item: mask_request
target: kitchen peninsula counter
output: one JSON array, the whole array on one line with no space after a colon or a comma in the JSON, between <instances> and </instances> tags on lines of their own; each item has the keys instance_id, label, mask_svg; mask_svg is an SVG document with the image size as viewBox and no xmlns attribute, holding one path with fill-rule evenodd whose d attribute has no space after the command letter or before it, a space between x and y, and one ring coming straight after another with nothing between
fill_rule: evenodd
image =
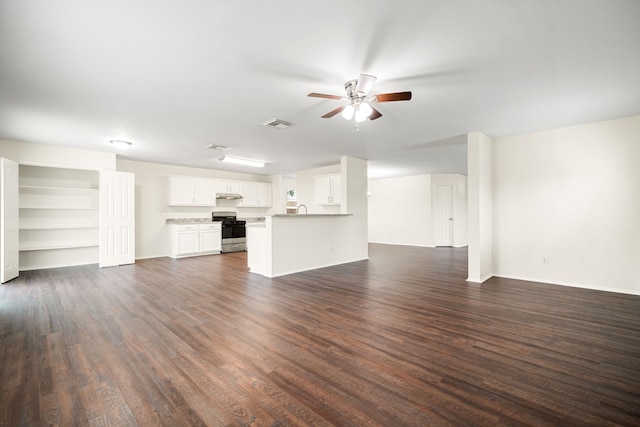
<instances>
[{"instance_id":1,"label":"kitchen peninsula counter","mask_svg":"<svg viewBox=\"0 0 640 427\"><path fill-rule=\"evenodd\" d=\"M247 227L248 253L248 265L251 272L269 277L273 277L367 259L367 250L359 245L353 233L358 228L355 222L359 219L351 214L278 214L265 217L264 227Z\"/></svg>"},{"instance_id":2,"label":"kitchen peninsula counter","mask_svg":"<svg viewBox=\"0 0 640 427\"><path fill-rule=\"evenodd\" d=\"M342 216L350 216L353 214L341 214L335 213L337 214L276 214L272 216L275 217L292 217L290 218L297 217L321 217Z\"/></svg>"}]
</instances>

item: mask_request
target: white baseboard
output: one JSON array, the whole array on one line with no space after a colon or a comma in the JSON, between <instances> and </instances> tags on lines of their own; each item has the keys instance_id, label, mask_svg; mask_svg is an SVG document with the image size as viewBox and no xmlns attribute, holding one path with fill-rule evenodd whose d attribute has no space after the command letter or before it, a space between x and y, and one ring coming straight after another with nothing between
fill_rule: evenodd
<instances>
[{"instance_id":1,"label":"white baseboard","mask_svg":"<svg viewBox=\"0 0 640 427\"><path fill-rule=\"evenodd\" d=\"M554 285L571 287L595 290L600 291L611 292L635 295L640 295L640 290L632 289L624 289L601 286L588 285L584 284L567 282L551 281L537 279L535 278L507 275L497 273L492 276L503 278L526 281Z\"/></svg>"},{"instance_id":2,"label":"white baseboard","mask_svg":"<svg viewBox=\"0 0 640 427\"><path fill-rule=\"evenodd\" d=\"M345 261L338 262L340 263L322 265L314 266L310 268L306 268L298 269L283 271L276 273L271 276L264 276L272 278L293 274L320 269L335 266L355 262L361 261L370 259L368 256L363 258L359 258Z\"/></svg>"},{"instance_id":3,"label":"white baseboard","mask_svg":"<svg viewBox=\"0 0 640 427\"><path fill-rule=\"evenodd\" d=\"M390 242L372 241L368 241L368 243L376 244L391 245L399 246L420 247L435 248L435 246L424 245L420 245L404 243Z\"/></svg>"},{"instance_id":4,"label":"white baseboard","mask_svg":"<svg viewBox=\"0 0 640 427\"><path fill-rule=\"evenodd\" d=\"M479 278L472 278L470 277L466 279L466 281L474 283L482 283L494 276L493 274L488 274Z\"/></svg>"}]
</instances>

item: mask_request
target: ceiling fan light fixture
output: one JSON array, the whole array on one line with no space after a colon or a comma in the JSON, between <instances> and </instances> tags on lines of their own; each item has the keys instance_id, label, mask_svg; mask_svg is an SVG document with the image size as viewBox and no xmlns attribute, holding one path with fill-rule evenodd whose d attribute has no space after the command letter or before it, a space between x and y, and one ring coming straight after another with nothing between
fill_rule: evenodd
<instances>
[{"instance_id":1,"label":"ceiling fan light fixture","mask_svg":"<svg viewBox=\"0 0 640 427\"><path fill-rule=\"evenodd\" d=\"M371 107L368 104L364 103L360 103L357 107L355 113L355 121L358 123L365 121L373 111Z\"/></svg>"},{"instance_id":2,"label":"ceiling fan light fixture","mask_svg":"<svg viewBox=\"0 0 640 427\"><path fill-rule=\"evenodd\" d=\"M238 158L226 156L223 156L218 158L219 161L235 164L246 166L259 167L264 167L266 163L264 162L257 161Z\"/></svg>"},{"instance_id":3,"label":"ceiling fan light fixture","mask_svg":"<svg viewBox=\"0 0 640 427\"><path fill-rule=\"evenodd\" d=\"M354 106L350 104L344 108L341 114L343 118L347 120L351 120L353 118L354 112Z\"/></svg>"},{"instance_id":4,"label":"ceiling fan light fixture","mask_svg":"<svg viewBox=\"0 0 640 427\"><path fill-rule=\"evenodd\" d=\"M363 112L366 117L370 116L373 111L371 106L368 103L364 102L360 104L360 111Z\"/></svg>"}]
</instances>

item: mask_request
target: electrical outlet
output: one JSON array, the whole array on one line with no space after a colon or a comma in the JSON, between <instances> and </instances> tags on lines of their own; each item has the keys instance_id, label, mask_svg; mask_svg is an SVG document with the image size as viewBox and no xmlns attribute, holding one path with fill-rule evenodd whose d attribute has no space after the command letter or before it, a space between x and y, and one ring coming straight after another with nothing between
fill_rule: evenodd
<instances>
[{"instance_id":1,"label":"electrical outlet","mask_svg":"<svg viewBox=\"0 0 640 427\"><path fill-rule=\"evenodd\" d=\"M544 257L542 258L542 262L544 265L548 265L550 263L551 259L550 257Z\"/></svg>"},{"instance_id":2,"label":"electrical outlet","mask_svg":"<svg viewBox=\"0 0 640 427\"><path fill-rule=\"evenodd\" d=\"M331 245L329 245L329 252L332 252L333 250L333 246Z\"/></svg>"}]
</instances>

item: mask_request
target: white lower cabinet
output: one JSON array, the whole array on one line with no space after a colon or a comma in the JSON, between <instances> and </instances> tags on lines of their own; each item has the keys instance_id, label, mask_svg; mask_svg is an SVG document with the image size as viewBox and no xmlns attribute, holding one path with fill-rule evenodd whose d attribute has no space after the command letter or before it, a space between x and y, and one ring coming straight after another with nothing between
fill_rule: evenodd
<instances>
[{"instance_id":1,"label":"white lower cabinet","mask_svg":"<svg viewBox=\"0 0 640 427\"><path fill-rule=\"evenodd\" d=\"M217 253L221 251L221 223L215 223L211 224L171 224L171 249L170 256L174 258Z\"/></svg>"},{"instance_id":2,"label":"white lower cabinet","mask_svg":"<svg viewBox=\"0 0 640 427\"><path fill-rule=\"evenodd\" d=\"M200 246L200 253L215 253L221 251L221 226L219 222L215 224L200 224L199 229L200 234L199 238Z\"/></svg>"}]
</instances>

